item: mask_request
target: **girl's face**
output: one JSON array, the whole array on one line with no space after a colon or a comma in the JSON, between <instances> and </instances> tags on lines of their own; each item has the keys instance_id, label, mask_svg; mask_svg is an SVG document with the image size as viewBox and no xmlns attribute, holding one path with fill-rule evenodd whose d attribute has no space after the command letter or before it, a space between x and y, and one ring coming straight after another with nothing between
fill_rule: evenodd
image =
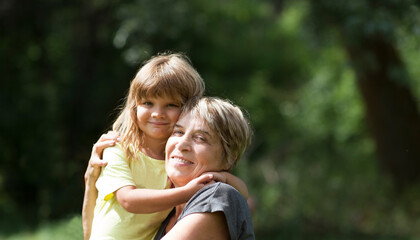
<instances>
[{"instance_id":1,"label":"girl's face","mask_svg":"<svg viewBox=\"0 0 420 240\"><path fill-rule=\"evenodd\" d=\"M223 160L223 148L219 136L208 128L203 120L191 117L190 114L183 114L175 125L172 135L170 136L166 145L166 172L176 186L183 186L193 179L201 175L202 173L212 171L219 171L227 169Z\"/></svg>"},{"instance_id":2,"label":"girl's face","mask_svg":"<svg viewBox=\"0 0 420 240\"><path fill-rule=\"evenodd\" d=\"M169 97L158 97L154 98L145 98L140 101L137 107L137 123L140 129L143 133L143 137L145 141L152 140L166 140L171 135L174 125L177 121L181 110L181 104L173 99Z\"/></svg>"}]
</instances>

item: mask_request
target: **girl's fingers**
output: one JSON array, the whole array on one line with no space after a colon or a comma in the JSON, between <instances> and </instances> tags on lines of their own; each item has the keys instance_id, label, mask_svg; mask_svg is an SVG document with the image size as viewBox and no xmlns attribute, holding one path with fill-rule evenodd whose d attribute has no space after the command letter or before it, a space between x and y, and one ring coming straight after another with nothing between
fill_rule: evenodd
<instances>
[{"instance_id":1,"label":"girl's fingers","mask_svg":"<svg viewBox=\"0 0 420 240\"><path fill-rule=\"evenodd\" d=\"M213 178L213 174L204 174L202 175L197 178L196 178L199 183L206 183L210 182Z\"/></svg>"}]
</instances>

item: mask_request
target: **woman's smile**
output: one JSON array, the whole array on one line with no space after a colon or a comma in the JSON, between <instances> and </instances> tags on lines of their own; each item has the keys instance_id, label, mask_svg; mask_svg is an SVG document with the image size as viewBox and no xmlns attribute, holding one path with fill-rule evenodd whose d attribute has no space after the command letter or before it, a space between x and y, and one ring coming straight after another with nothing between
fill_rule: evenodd
<instances>
[{"instance_id":1,"label":"woman's smile","mask_svg":"<svg viewBox=\"0 0 420 240\"><path fill-rule=\"evenodd\" d=\"M170 160L172 160L179 163L179 164L184 165L190 165L194 164L193 162L189 161L177 156L172 156L171 155Z\"/></svg>"}]
</instances>

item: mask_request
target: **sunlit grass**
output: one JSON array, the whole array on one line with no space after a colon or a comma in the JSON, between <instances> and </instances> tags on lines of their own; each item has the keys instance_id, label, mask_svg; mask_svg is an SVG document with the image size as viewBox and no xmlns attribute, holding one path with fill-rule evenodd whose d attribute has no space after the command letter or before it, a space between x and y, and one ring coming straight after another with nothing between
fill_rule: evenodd
<instances>
[{"instance_id":1,"label":"sunlit grass","mask_svg":"<svg viewBox=\"0 0 420 240\"><path fill-rule=\"evenodd\" d=\"M41 225L39 228L33 231L25 231L18 233L6 236L0 234L0 239L11 240L44 240L55 239L53 240L62 239L70 240L75 239L83 239L83 233L81 220L81 216L79 215L68 219L62 220Z\"/></svg>"}]
</instances>

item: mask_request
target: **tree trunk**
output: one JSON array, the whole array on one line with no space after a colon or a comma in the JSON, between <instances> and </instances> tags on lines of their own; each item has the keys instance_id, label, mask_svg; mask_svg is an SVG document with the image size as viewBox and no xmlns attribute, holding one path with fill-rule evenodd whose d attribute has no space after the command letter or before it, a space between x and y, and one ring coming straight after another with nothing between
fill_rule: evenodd
<instances>
[{"instance_id":1,"label":"tree trunk","mask_svg":"<svg viewBox=\"0 0 420 240\"><path fill-rule=\"evenodd\" d=\"M420 172L420 118L415 98L406 83L408 76L397 50L392 42L384 36L378 35L368 37L359 41L357 45L347 45L346 49L350 59L354 66L357 76L357 83L365 104L366 115L369 127L376 144L376 148L381 166L390 174L394 181L397 190L404 190L404 188L419 180Z\"/></svg>"}]
</instances>

